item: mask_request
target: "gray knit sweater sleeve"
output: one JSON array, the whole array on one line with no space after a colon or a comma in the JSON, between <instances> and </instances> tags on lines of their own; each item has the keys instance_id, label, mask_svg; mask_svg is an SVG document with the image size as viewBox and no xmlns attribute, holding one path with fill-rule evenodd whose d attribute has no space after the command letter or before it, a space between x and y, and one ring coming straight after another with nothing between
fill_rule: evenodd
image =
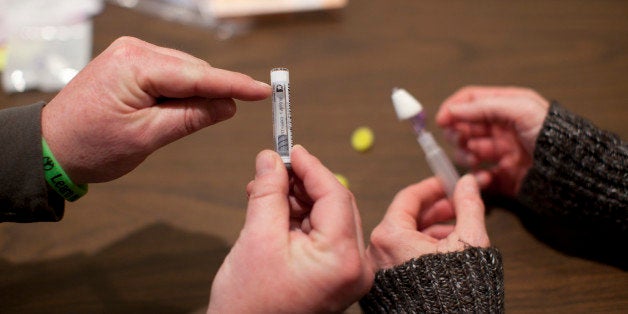
<instances>
[{"instance_id":1,"label":"gray knit sweater sleeve","mask_svg":"<svg viewBox=\"0 0 628 314\"><path fill-rule=\"evenodd\" d=\"M564 222L577 224L606 231L625 233L628 227L628 145L617 136L599 129L589 122L575 115L553 102L550 108L542 129L537 139L534 155L533 166L524 180L518 197L526 206L544 216L559 219Z\"/></svg>"},{"instance_id":2,"label":"gray knit sweater sleeve","mask_svg":"<svg viewBox=\"0 0 628 314\"><path fill-rule=\"evenodd\" d=\"M33 105L9 108L0 111L0 222L10 221L18 222L53 221L61 220L64 210L64 200L56 193L50 189L44 178L41 137L41 109L45 103L38 103Z\"/></svg>"},{"instance_id":3,"label":"gray knit sweater sleeve","mask_svg":"<svg viewBox=\"0 0 628 314\"><path fill-rule=\"evenodd\" d=\"M439 254L433 254L425 255L389 269L380 270L376 273L374 285L366 296L360 300L360 306L365 313L462 313L466 312L485 313L504 313L504 300L503 271L501 255L496 248L485 248L469 247L463 251Z\"/></svg>"}]
</instances>

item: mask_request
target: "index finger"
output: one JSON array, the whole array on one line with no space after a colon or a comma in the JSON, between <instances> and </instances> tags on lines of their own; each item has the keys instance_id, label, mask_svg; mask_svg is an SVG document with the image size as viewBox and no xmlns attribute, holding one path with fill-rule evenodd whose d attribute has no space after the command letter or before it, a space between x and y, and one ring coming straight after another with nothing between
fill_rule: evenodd
<instances>
[{"instance_id":1,"label":"index finger","mask_svg":"<svg viewBox=\"0 0 628 314\"><path fill-rule=\"evenodd\" d=\"M383 219L383 222L389 223L400 228L417 230L419 217L422 210L431 206L439 200L445 198L446 194L444 189L441 183L437 177L432 177L415 184L407 187L396 194Z\"/></svg>"},{"instance_id":2,"label":"index finger","mask_svg":"<svg viewBox=\"0 0 628 314\"><path fill-rule=\"evenodd\" d=\"M144 81L139 84L154 97L158 96L177 98L197 97L212 98L233 98L241 100L250 101L265 99L270 95L271 89L269 85L255 80L244 74L211 67L208 63L200 64L170 56L153 56L155 63L161 62L160 66L147 69L147 73L143 75Z\"/></svg>"},{"instance_id":3,"label":"index finger","mask_svg":"<svg viewBox=\"0 0 628 314\"><path fill-rule=\"evenodd\" d=\"M357 231L356 221L354 215L354 207L353 196L317 158L309 154L303 147L296 145L292 151L292 166L295 173L302 181L307 193L314 203L310 213L310 219L312 231L317 231L332 239L338 239L342 238L353 239L357 237Z\"/></svg>"},{"instance_id":4,"label":"index finger","mask_svg":"<svg viewBox=\"0 0 628 314\"><path fill-rule=\"evenodd\" d=\"M497 97L517 97L523 95L527 95L531 93L530 89L518 87L480 86L467 86L460 89L450 96L443 102L436 115L436 122L441 126L446 126L451 124L458 118L450 112L452 106L455 106L459 104L472 103L481 99Z\"/></svg>"},{"instance_id":5,"label":"index finger","mask_svg":"<svg viewBox=\"0 0 628 314\"><path fill-rule=\"evenodd\" d=\"M163 48L158 49L149 44L130 39L121 39L112 44L104 53L96 58L103 61L111 63L111 59L117 62L115 68L118 76L132 76L126 78L135 82L142 91L154 97L183 98L193 97L214 98L233 98L247 101L264 99L270 95L271 89L269 85L255 80L244 74L212 67L206 62L185 53Z\"/></svg>"}]
</instances>

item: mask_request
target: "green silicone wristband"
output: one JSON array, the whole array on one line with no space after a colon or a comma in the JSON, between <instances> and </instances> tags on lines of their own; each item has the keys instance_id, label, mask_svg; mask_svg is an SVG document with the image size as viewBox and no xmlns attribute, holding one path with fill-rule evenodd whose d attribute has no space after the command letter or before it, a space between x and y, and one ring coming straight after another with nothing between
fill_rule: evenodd
<instances>
[{"instance_id":1,"label":"green silicone wristband","mask_svg":"<svg viewBox=\"0 0 628 314\"><path fill-rule=\"evenodd\" d=\"M43 167L47 183L60 195L65 199L71 202L75 201L86 194L88 190L88 184L75 185L56 160L46 142L42 136L43 162Z\"/></svg>"}]
</instances>

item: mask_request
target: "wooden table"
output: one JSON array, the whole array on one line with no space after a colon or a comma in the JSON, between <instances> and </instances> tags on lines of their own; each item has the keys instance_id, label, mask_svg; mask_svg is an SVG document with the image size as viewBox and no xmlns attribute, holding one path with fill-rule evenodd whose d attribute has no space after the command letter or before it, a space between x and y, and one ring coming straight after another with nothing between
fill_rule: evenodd
<instances>
[{"instance_id":1,"label":"wooden table","mask_svg":"<svg viewBox=\"0 0 628 314\"><path fill-rule=\"evenodd\" d=\"M260 80L268 80L270 68L283 65L291 70L295 138L317 156L331 169L346 176L358 201L367 235L381 218L396 191L431 174L407 124L397 122L389 99L392 87L402 86L419 97L431 118L444 98L467 84L515 85L531 87L602 127L628 139L628 1L464 1L354 0L340 13L273 17L261 20L245 33L222 41L211 31L161 20L110 4L94 21L94 56L120 35L131 35L162 46L183 50L221 68L244 72ZM246 203L245 186L252 177L254 156L262 149L272 147L271 107L269 101L239 103L236 117L160 149L133 172L113 182L91 185L88 196L76 203L67 204L65 217L60 223L0 224L0 313L183 313L201 311L207 303L211 280L242 226ZM511 200L494 205L486 217L491 241L503 251L506 282L506 307L508 312L624 312L628 310L628 273L615 266L618 257L600 262L556 244L574 242L562 232L554 232L559 240L550 242L533 230ZM377 142L371 151L360 155L349 146L350 133L360 125L373 128ZM30 92L12 95L0 94L0 109L52 98L52 94ZM609 243L616 251L626 250L626 242ZM436 131L433 121L427 126Z\"/></svg>"}]
</instances>

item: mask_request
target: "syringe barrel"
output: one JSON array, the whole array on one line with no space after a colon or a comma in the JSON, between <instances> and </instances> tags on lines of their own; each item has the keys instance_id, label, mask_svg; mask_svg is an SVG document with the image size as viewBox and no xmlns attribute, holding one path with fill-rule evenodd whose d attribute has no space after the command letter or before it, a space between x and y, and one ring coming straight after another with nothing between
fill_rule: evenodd
<instances>
[{"instance_id":1,"label":"syringe barrel","mask_svg":"<svg viewBox=\"0 0 628 314\"><path fill-rule=\"evenodd\" d=\"M417 138L417 139L425 154L427 162L434 173L441 181L449 197L452 197L456 184L460 177L452 163L446 154L436 142L432 134L426 131L422 131Z\"/></svg>"}]
</instances>

